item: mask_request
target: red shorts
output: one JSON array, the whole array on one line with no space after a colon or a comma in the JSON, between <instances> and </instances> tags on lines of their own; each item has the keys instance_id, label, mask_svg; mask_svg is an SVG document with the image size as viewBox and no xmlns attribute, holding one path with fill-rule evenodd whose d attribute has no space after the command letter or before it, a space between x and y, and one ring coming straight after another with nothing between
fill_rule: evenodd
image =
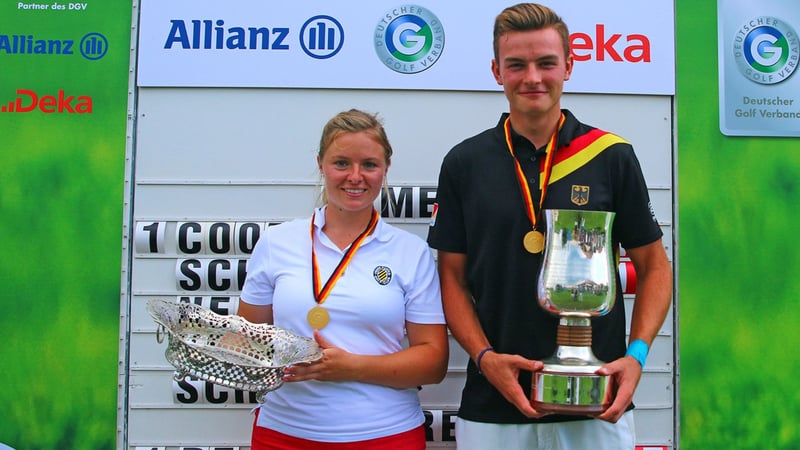
<instances>
[{"instance_id":1,"label":"red shorts","mask_svg":"<svg viewBox=\"0 0 800 450\"><path fill-rule=\"evenodd\" d=\"M319 442L291 436L266 428L258 426L254 422L251 445L251 450L377 450L422 450L426 449L425 431L423 425L405 432L374 439L352 442ZM256 414L256 421L259 414Z\"/></svg>"}]
</instances>

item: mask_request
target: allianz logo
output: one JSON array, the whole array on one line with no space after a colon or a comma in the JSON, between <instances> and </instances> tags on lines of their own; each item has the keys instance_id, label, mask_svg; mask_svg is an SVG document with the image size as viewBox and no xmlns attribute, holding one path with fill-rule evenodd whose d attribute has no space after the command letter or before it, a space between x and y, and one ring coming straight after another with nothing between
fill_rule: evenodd
<instances>
[{"instance_id":1,"label":"allianz logo","mask_svg":"<svg viewBox=\"0 0 800 450\"><path fill-rule=\"evenodd\" d=\"M344 41L344 29L336 19L330 16L320 15L309 18L302 26L294 28L286 26L228 26L223 19L171 19L163 46L164 50L252 50L291 51L294 39L304 52L313 58L322 59L333 57L341 48Z\"/></svg>"},{"instance_id":2,"label":"allianz logo","mask_svg":"<svg viewBox=\"0 0 800 450\"><path fill-rule=\"evenodd\" d=\"M48 37L42 37L30 34L10 35L0 35L0 54L15 55L74 55L79 54L88 60L97 60L102 58L107 54L109 47L108 39L100 33L90 32L77 41L73 39L55 39Z\"/></svg>"}]
</instances>

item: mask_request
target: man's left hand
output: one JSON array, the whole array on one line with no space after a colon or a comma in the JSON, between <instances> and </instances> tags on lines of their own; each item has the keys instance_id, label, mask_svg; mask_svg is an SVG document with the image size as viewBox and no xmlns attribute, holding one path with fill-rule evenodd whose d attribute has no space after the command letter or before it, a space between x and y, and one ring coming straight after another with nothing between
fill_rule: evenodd
<instances>
[{"instance_id":1,"label":"man's left hand","mask_svg":"<svg viewBox=\"0 0 800 450\"><path fill-rule=\"evenodd\" d=\"M633 400L633 396L642 375L642 368L638 362L632 357L625 356L603 366L596 373L600 375L607 375L612 377L611 384L612 388L616 391L612 404L602 413L596 416L599 419L614 423L619 420Z\"/></svg>"}]
</instances>

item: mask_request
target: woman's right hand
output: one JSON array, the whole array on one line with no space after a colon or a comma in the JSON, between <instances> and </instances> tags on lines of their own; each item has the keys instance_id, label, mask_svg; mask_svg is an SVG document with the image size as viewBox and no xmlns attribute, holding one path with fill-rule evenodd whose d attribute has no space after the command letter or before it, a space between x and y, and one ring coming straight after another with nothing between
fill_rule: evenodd
<instances>
[{"instance_id":1,"label":"woman's right hand","mask_svg":"<svg viewBox=\"0 0 800 450\"><path fill-rule=\"evenodd\" d=\"M314 337L315 340L322 350L323 356L319 360L309 363L301 363L288 366L284 371L284 375L283 380L287 382L294 382L311 380L328 381L346 381L356 379L352 365L354 355L340 348L336 347L325 339L321 334L319 330L314 330Z\"/></svg>"}]
</instances>

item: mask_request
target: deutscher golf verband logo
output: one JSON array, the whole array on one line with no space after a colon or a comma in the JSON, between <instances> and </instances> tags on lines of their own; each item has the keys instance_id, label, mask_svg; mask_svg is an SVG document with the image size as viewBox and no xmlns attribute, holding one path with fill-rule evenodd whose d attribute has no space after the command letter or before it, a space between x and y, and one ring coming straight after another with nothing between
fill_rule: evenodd
<instances>
[{"instance_id":1,"label":"deutscher golf verband logo","mask_svg":"<svg viewBox=\"0 0 800 450\"><path fill-rule=\"evenodd\" d=\"M404 5L387 10L376 26L373 41L376 52L382 63L395 72L406 74L411 74L423 71L434 65L441 55L444 47L444 29L437 16L427 9L416 5Z\"/></svg>"},{"instance_id":2,"label":"deutscher golf verband logo","mask_svg":"<svg viewBox=\"0 0 800 450\"><path fill-rule=\"evenodd\" d=\"M767 16L760 16L752 19L742 25L737 31L733 40L733 51L738 69L744 76L754 82L767 85L780 83L790 77L800 62L800 39L792 26L778 18Z\"/></svg>"}]
</instances>

